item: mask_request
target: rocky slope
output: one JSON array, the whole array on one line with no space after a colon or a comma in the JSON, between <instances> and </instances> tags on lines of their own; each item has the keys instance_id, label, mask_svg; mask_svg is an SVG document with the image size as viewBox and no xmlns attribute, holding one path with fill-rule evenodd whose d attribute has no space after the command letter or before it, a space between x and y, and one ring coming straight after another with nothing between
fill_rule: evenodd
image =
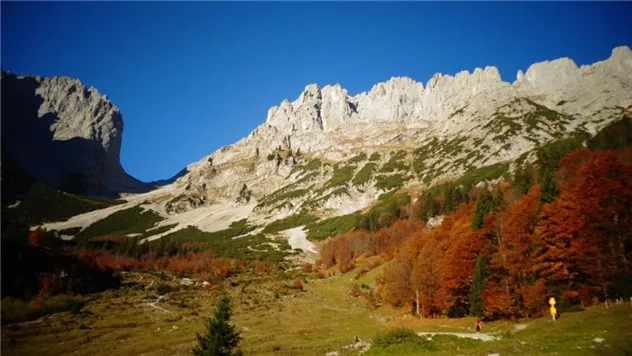
<instances>
[{"instance_id":1,"label":"rocky slope","mask_svg":"<svg viewBox=\"0 0 632 356\"><path fill-rule=\"evenodd\" d=\"M108 195L121 192L136 192L149 187L127 174L120 164L120 153L123 129L123 121L120 110L94 88L87 88L78 80L65 77L44 78L40 77L18 76L2 71L2 151L3 159L9 159L30 175L39 179L58 189L92 195Z\"/></svg>"},{"instance_id":2,"label":"rocky slope","mask_svg":"<svg viewBox=\"0 0 632 356\"><path fill-rule=\"evenodd\" d=\"M177 230L192 224L208 232L224 228L233 221L247 217L250 223L260 226L297 213L307 213L327 217L351 213L369 207L383 194L399 190L417 192L443 181L467 175L479 181L495 181L519 164L533 159L535 149L554 141L571 137L589 137L614 121L632 115L632 51L627 47L617 47L605 61L579 67L568 58L533 64L525 72L519 71L514 82L504 82L495 67L461 72L454 76L436 74L424 85L409 78L395 78L376 85L367 93L351 96L340 85L326 86L308 85L294 102L286 100L269 110L266 121L239 142L222 148L187 167L187 171L171 184L150 193L133 197L128 205L140 204L155 211L166 219L163 225L177 222ZM112 208L53 225L57 229L85 225L112 213Z\"/></svg>"},{"instance_id":3,"label":"rocky slope","mask_svg":"<svg viewBox=\"0 0 632 356\"><path fill-rule=\"evenodd\" d=\"M175 212L219 201L232 202L245 186L257 200L285 185L293 183L297 176L290 174L294 165L307 162L307 158L317 157L334 162L346 160L361 152L382 152L380 166L388 161L394 151L402 149L410 154L405 157L407 185L427 186L440 180L458 176L474 168L510 161L544 143L580 132L592 134L612 120L629 113L632 107L632 51L626 46L614 48L609 59L579 68L571 59L565 58L533 64L524 73L520 70L514 83L504 82L495 67L478 68L472 73L464 71L453 76L437 74L430 79L426 86L409 78L395 78L376 85L367 93L351 96L339 85L320 87L314 84L308 85L295 102L285 101L269 110L266 121L245 138L221 149L188 167L189 172L175 183L175 189L181 189ZM370 193L364 190L351 205L360 208L384 191ZM330 179L335 169L326 167L321 170L321 184ZM357 175L361 166L352 173ZM291 152L293 157L285 158Z\"/></svg>"}]
</instances>

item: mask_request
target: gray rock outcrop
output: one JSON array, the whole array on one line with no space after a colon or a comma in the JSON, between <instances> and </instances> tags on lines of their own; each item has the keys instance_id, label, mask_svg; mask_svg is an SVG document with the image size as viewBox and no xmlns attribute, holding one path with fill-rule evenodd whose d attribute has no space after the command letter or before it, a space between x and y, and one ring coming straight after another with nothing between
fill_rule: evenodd
<instances>
[{"instance_id":1,"label":"gray rock outcrop","mask_svg":"<svg viewBox=\"0 0 632 356\"><path fill-rule=\"evenodd\" d=\"M2 90L2 151L3 159L9 159L28 174L62 190L90 195L105 196L123 192L136 192L151 188L127 174L120 164L120 153L123 129L123 121L120 110L94 88L87 88L78 80L66 77L44 78L40 77L18 76L3 71L1 80Z\"/></svg>"}]
</instances>

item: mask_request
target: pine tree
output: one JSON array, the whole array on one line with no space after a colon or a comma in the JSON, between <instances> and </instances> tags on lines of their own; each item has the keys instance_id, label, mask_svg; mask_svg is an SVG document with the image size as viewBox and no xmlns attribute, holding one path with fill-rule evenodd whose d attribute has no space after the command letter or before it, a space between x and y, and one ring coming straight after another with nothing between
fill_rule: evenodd
<instances>
[{"instance_id":1,"label":"pine tree","mask_svg":"<svg viewBox=\"0 0 632 356\"><path fill-rule=\"evenodd\" d=\"M423 200L423 202L420 211L419 216L421 220L426 221L431 218L435 216L438 212L437 205L433 197L429 196Z\"/></svg>"},{"instance_id":2,"label":"pine tree","mask_svg":"<svg viewBox=\"0 0 632 356\"><path fill-rule=\"evenodd\" d=\"M483 316L483 302L481 296L483 291L484 281L488 274L487 267L485 259L482 255L479 255L476 260L472 283L470 291L470 313L475 316Z\"/></svg>"},{"instance_id":3,"label":"pine tree","mask_svg":"<svg viewBox=\"0 0 632 356\"><path fill-rule=\"evenodd\" d=\"M481 228L487 214L494 210L494 198L489 191L485 190L479 194L471 226L472 231L475 231Z\"/></svg>"},{"instance_id":4,"label":"pine tree","mask_svg":"<svg viewBox=\"0 0 632 356\"><path fill-rule=\"evenodd\" d=\"M208 319L206 326L206 333L203 335L196 333L198 344L192 351L195 356L228 356L240 354L239 352L235 353L233 351L236 347L241 339L239 334L230 323L232 308L230 300L227 296L223 296L216 307L215 314L213 318Z\"/></svg>"},{"instance_id":5,"label":"pine tree","mask_svg":"<svg viewBox=\"0 0 632 356\"><path fill-rule=\"evenodd\" d=\"M560 194L559 188L558 184L553 176L553 173L549 171L545 171L542 175L541 182L541 186L540 205L548 203L552 203Z\"/></svg>"},{"instance_id":6,"label":"pine tree","mask_svg":"<svg viewBox=\"0 0 632 356\"><path fill-rule=\"evenodd\" d=\"M524 195L528 193L534 183L533 175L530 169L522 166L518 166L515 171L513 180L513 184L520 193Z\"/></svg>"}]
</instances>

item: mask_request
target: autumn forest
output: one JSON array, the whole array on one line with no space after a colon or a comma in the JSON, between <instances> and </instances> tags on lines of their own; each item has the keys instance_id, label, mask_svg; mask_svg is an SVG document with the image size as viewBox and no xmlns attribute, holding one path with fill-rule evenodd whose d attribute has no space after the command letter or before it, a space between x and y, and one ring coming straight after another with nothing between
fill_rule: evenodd
<instances>
[{"instance_id":1,"label":"autumn forest","mask_svg":"<svg viewBox=\"0 0 632 356\"><path fill-rule=\"evenodd\" d=\"M630 260L632 253L632 148L629 144L630 120L624 119L587 141L571 138L538 150L536 164L519 165L510 178L489 186L479 185L465 189L449 182L423 194L414 204L394 205L385 220L397 216L393 224L376 230L355 230L331 239L322 247L320 264L325 267L336 266L343 273L353 270L357 259L373 256L380 261L390 261L379 281L379 287L369 296L370 300L410 309L411 313L421 318L442 316L446 317L479 316L489 320L505 318L528 318L544 315L549 297L557 297L562 312L610 299L629 297L632 293L632 277ZM437 220L429 217L444 215L437 227Z\"/></svg>"}]
</instances>

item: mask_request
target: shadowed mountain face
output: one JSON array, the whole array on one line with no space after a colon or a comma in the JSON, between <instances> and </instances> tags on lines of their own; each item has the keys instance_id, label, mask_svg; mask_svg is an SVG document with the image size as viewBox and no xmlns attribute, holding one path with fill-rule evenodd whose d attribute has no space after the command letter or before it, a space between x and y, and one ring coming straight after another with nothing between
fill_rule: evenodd
<instances>
[{"instance_id":1,"label":"shadowed mountain face","mask_svg":"<svg viewBox=\"0 0 632 356\"><path fill-rule=\"evenodd\" d=\"M120 164L119 157L123 127L123 122L120 112L106 97L102 96L93 88L88 89L76 80L68 78L17 77L10 73L2 72L2 159L9 159L25 173L54 187L68 192L99 196L110 196L125 192L139 192L152 189L153 185L143 183L127 174Z\"/></svg>"}]
</instances>

